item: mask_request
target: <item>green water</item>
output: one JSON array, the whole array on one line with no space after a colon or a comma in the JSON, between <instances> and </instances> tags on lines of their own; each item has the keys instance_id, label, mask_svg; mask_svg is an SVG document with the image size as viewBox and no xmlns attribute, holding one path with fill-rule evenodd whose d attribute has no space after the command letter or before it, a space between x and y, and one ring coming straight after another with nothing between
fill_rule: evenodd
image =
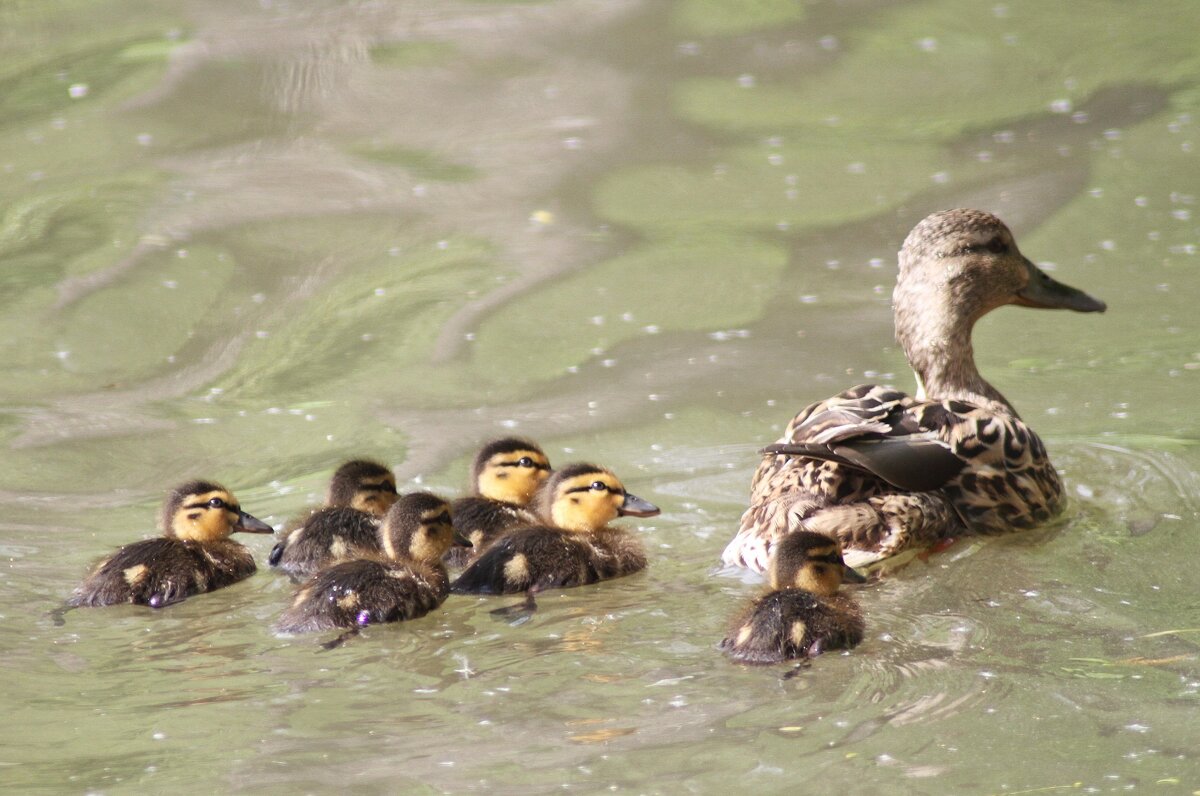
<instances>
[{"instance_id":1,"label":"green water","mask_svg":"<svg viewBox=\"0 0 1200 796\"><path fill-rule=\"evenodd\" d=\"M0 649L4 649L0 787L15 793L265 792L784 792L913 793L1200 792L1200 588L1195 575L1200 459L1195 432L1200 356L1194 301L1200 294L1200 10L1193 2L756 2L589 0L539 3L35 2L0 0ZM715 650L729 616L760 587L715 566L743 508L756 453L802 405L862 381L911 382L890 332L890 291L899 241L926 212L953 206L982 206L1010 222L1026 255L1110 304L1102 317L1003 309L977 328L979 366L1042 434L1074 500L1063 522L1022 536L959 545L857 592L869 625L866 642L852 653L825 655L797 676L731 665ZM544 596L532 621L512 628L488 615L498 601L453 598L425 620L373 629L334 652L269 631L292 589L272 572L157 613L131 607L73 611L59 627L49 618L99 556L150 533L163 491L191 475L221 479L252 513L277 525L318 497L331 470L347 456L374 455L395 466L402 483L461 493L468 459L482 439L516 430L541 440L554 462L599 460L665 512L633 524L649 549L651 568L631 578ZM272 540L246 539L262 564Z\"/></svg>"}]
</instances>

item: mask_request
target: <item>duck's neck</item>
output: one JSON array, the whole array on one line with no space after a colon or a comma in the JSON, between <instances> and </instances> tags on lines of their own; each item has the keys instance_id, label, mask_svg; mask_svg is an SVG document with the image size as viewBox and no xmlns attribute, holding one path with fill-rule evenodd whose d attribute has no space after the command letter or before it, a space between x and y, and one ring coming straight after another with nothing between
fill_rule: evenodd
<instances>
[{"instance_id":1,"label":"duck's neck","mask_svg":"<svg viewBox=\"0 0 1200 796\"><path fill-rule=\"evenodd\" d=\"M1002 394L983 378L975 364L971 339L974 319L935 311L906 312L898 304L895 313L896 335L915 374L918 385L917 398L927 400L960 400L997 412L1017 417L1017 412Z\"/></svg>"}]
</instances>

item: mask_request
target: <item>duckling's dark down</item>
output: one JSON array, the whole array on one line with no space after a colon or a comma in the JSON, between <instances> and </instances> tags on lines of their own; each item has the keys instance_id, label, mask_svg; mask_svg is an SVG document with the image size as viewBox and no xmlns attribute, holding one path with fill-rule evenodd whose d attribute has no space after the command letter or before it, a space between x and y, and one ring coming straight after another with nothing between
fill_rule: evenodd
<instances>
[{"instance_id":1,"label":"duckling's dark down","mask_svg":"<svg viewBox=\"0 0 1200 796\"><path fill-rule=\"evenodd\" d=\"M383 551L367 557L336 563L320 571L300 587L276 626L279 631L296 633L408 620L422 616L441 604L449 593L447 572L440 559L452 544L468 544L453 532L448 502L434 495L423 492L402 496L384 518L381 530Z\"/></svg>"},{"instance_id":2,"label":"duckling's dark down","mask_svg":"<svg viewBox=\"0 0 1200 796\"><path fill-rule=\"evenodd\" d=\"M797 531L787 536L775 547L770 567L771 591L756 600L731 623L729 634L719 646L727 655L738 662L754 664L770 664L792 659L814 656L825 650L854 647L862 641L864 625L859 609L850 597L837 593L842 580L862 582L865 578L846 566L836 541L824 535L805 531Z\"/></svg>"},{"instance_id":3,"label":"duckling's dark down","mask_svg":"<svg viewBox=\"0 0 1200 796\"><path fill-rule=\"evenodd\" d=\"M195 480L177 486L166 496L160 521L165 536L125 545L100 563L75 591L68 603L73 607L133 603L158 608L180 601L190 596L224 587L250 576L257 570L250 550L228 538L232 532L273 533L271 527L241 510L233 494L215 482Z\"/></svg>"},{"instance_id":4,"label":"duckling's dark down","mask_svg":"<svg viewBox=\"0 0 1200 796\"><path fill-rule=\"evenodd\" d=\"M458 577L451 589L457 593L508 593L583 585L640 571L647 563L644 549L639 541L622 529L607 527L607 523L619 516L654 516L660 512L657 507L629 493L611 471L591 464L574 464L554 473L539 491L536 504L546 524L521 528L502 536Z\"/></svg>"},{"instance_id":5,"label":"duckling's dark down","mask_svg":"<svg viewBox=\"0 0 1200 796\"><path fill-rule=\"evenodd\" d=\"M529 503L551 472L549 459L537 444L528 439L509 437L490 442L477 453L472 468L472 482L474 494L454 501L452 511L455 530L472 543L471 547L452 547L447 554L447 565L465 567L495 540L509 531L539 522Z\"/></svg>"},{"instance_id":6,"label":"duckling's dark down","mask_svg":"<svg viewBox=\"0 0 1200 796\"><path fill-rule=\"evenodd\" d=\"M308 576L331 562L380 551L378 535L379 520L398 499L394 474L384 465L368 460L353 460L340 466L331 479L325 507L314 510L290 528L270 552L268 564L295 577Z\"/></svg>"}]
</instances>

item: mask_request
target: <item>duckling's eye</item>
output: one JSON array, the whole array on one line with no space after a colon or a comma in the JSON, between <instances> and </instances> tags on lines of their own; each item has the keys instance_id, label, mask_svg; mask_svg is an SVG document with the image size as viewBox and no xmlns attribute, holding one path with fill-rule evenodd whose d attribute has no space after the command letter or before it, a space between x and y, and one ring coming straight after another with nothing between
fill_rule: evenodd
<instances>
[{"instance_id":1,"label":"duckling's eye","mask_svg":"<svg viewBox=\"0 0 1200 796\"><path fill-rule=\"evenodd\" d=\"M534 463L531 457L526 456L520 458L517 463L517 466L522 467L533 467Z\"/></svg>"},{"instance_id":2,"label":"duckling's eye","mask_svg":"<svg viewBox=\"0 0 1200 796\"><path fill-rule=\"evenodd\" d=\"M596 481L592 483L590 488L595 491L606 491L609 489L608 485L601 481Z\"/></svg>"},{"instance_id":3,"label":"duckling's eye","mask_svg":"<svg viewBox=\"0 0 1200 796\"><path fill-rule=\"evenodd\" d=\"M1000 237L996 237L989 240L984 246L987 251L994 254L999 254L1004 253L1007 249L1005 242Z\"/></svg>"},{"instance_id":4,"label":"duckling's eye","mask_svg":"<svg viewBox=\"0 0 1200 796\"><path fill-rule=\"evenodd\" d=\"M214 497L208 501L208 506L212 508L223 508L227 506L224 500L218 497Z\"/></svg>"}]
</instances>

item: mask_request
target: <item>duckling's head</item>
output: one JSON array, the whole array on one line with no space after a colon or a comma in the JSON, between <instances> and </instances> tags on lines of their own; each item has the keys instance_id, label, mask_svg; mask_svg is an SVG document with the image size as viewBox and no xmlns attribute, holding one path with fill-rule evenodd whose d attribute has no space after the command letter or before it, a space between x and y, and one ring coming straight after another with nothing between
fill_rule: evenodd
<instances>
[{"instance_id":1,"label":"duckling's head","mask_svg":"<svg viewBox=\"0 0 1200 796\"><path fill-rule=\"evenodd\" d=\"M899 275L894 297L898 315L902 307L911 307L914 312L950 312L972 323L986 313L1004 304L1016 304L1029 307L1070 309L1081 312L1103 312L1107 305L1085 293L1054 280L1021 254L1010 230L998 217L983 210L955 209L931 214L918 223L908 235L899 254Z\"/></svg>"},{"instance_id":2,"label":"duckling's head","mask_svg":"<svg viewBox=\"0 0 1200 796\"><path fill-rule=\"evenodd\" d=\"M440 561L450 547L456 545L470 547L471 543L459 535L452 527L450 504L445 500L429 492L417 492L402 496L391 506L384 518L380 531L381 541L386 555L395 560L410 560L430 563Z\"/></svg>"},{"instance_id":3,"label":"duckling's head","mask_svg":"<svg viewBox=\"0 0 1200 796\"><path fill-rule=\"evenodd\" d=\"M588 532L600 529L618 516L650 517L660 513L658 507L627 492L619 479L608 469L590 464L581 463L567 466L552 474L538 494L536 502L538 513L556 527L575 532Z\"/></svg>"},{"instance_id":4,"label":"duckling's head","mask_svg":"<svg viewBox=\"0 0 1200 796\"><path fill-rule=\"evenodd\" d=\"M209 481L195 480L181 484L169 492L162 509L161 524L166 536L186 541L210 542L226 539L232 532L241 531L255 533L273 533L271 526L242 511L237 500L231 492L220 485Z\"/></svg>"},{"instance_id":5,"label":"duckling's head","mask_svg":"<svg viewBox=\"0 0 1200 796\"><path fill-rule=\"evenodd\" d=\"M527 439L511 437L493 441L481 448L474 461L472 471L473 483L478 494L483 497L524 506L529 504L538 489L549 475L551 470L548 458L537 444Z\"/></svg>"},{"instance_id":6,"label":"duckling's head","mask_svg":"<svg viewBox=\"0 0 1200 796\"><path fill-rule=\"evenodd\" d=\"M866 579L844 563L838 543L826 535L808 531L796 531L785 536L774 548L769 568L769 580L773 589L797 588L820 595L827 596L835 594L843 581L864 583Z\"/></svg>"},{"instance_id":7,"label":"duckling's head","mask_svg":"<svg viewBox=\"0 0 1200 796\"><path fill-rule=\"evenodd\" d=\"M340 466L331 478L326 504L330 507L350 507L377 516L383 516L397 499L396 479L391 470L378 462L367 460L352 460Z\"/></svg>"}]
</instances>

